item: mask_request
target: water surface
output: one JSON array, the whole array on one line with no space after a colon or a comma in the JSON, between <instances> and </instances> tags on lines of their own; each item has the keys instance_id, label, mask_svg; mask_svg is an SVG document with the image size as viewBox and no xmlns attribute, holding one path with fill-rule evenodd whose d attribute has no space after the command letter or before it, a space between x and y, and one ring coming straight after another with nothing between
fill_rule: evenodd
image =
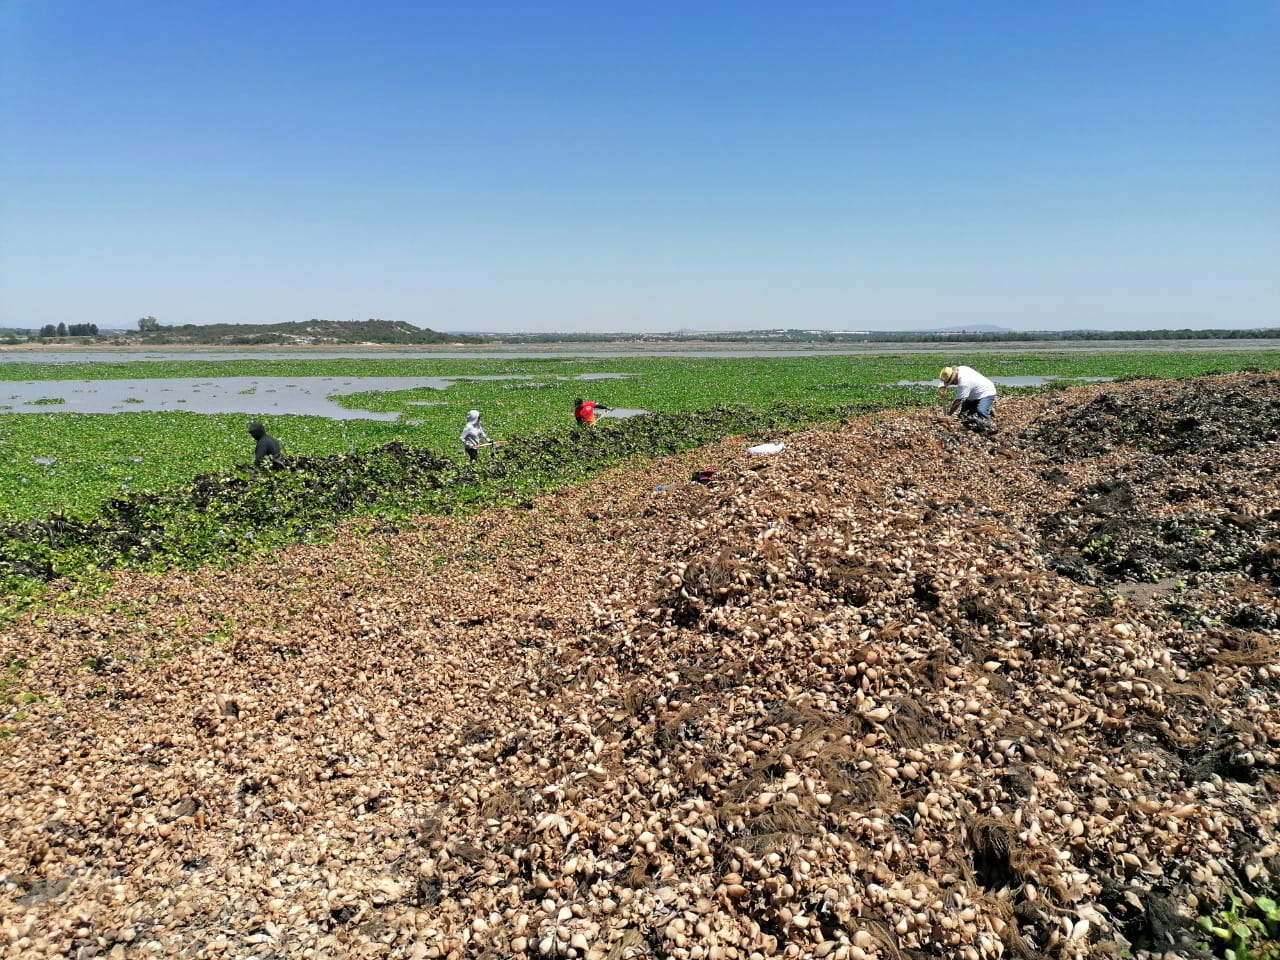
<instances>
[{"instance_id":1,"label":"water surface","mask_svg":"<svg viewBox=\"0 0 1280 960\"><path fill-rule=\"evenodd\" d=\"M909 342L780 344L763 342L699 343L630 342L465 346L445 348L360 346L229 348L207 347L99 347L23 345L0 347L0 363L120 363L144 361L316 360L337 359L422 359L445 360L492 359L600 359L633 357L730 358L880 355L887 354L948 354L954 357L1015 353L1184 352L1280 350L1280 339L1193 340L1132 340L923 343Z\"/></svg>"},{"instance_id":2,"label":"water surface","mask_svg":"<svg viewBox=\"0 0 1280 960\"><path fill-rule=\"evenodd\" d=\"M340 406L333 397L368 392L391 392L418 389L445 390L461 381L531 380L519 375L450 377L242 377L21 381L0 381L0 413L96 413L182 411L204 414L313 415L337 420L348 419L397 420L397 412L377 412ZM621 378L629 375L600 373L554 380ZM418 405L430 405L433 401L418 401Z\"/></svg>"}]
</instances>

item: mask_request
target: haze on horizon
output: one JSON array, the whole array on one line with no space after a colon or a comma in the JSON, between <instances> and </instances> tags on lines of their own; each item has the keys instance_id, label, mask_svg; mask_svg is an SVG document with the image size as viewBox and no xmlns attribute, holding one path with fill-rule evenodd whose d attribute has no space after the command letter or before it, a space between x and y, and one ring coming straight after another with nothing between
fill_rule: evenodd
<instances>
[{"instance_id":1,"label":"haze on horizon","mask_svg":"<svg viewBox=\"0 0 1280 960\"><path fill-rule=\"evenodd\" d=\"M165 324L383 318L444 331L907 330L987 324L1018 330L1276 327L1280 312L1280 3L1261 0L1051 4L1005 2L597 4L275 2L0 0L0 327L89 322L122 329L151 314Z\"/></svg>"}]
</instances>

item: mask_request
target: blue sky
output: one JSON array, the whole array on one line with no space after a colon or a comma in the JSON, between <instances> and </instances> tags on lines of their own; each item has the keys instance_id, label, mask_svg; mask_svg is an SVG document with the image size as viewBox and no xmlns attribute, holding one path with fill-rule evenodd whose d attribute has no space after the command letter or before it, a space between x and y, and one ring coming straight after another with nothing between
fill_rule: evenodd
<instances>
[{"instance_id":1,"label":"blue sky","mask_svg":"<svg viewBox=\"0 0 1280 960\"><path fill-rule=\"evenodd\" d=\"M368 2L0 0L0 326L36 327L62 321L132 328L146 314L165 324L383 318L441 330L912 329L986 323L1020 329L1280 326L1280 0L762 3Z\"/></svg>"}]
</instances>

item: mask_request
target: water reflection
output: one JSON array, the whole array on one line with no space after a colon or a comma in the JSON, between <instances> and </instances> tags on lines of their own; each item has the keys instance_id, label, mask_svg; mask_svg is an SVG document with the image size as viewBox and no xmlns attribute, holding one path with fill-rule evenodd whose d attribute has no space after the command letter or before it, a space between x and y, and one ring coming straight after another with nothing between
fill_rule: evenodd
<instances>
[{"instance_id":1,"label":"water reflection","mask_svg":"<svg viewBox=\"0 0 1280 960\"><path fill-rule=\"evenodd\" d=\"M609 408L608 410L602 411L598 411L597 416L604 418L628 418L650 414L650 410L639 408Z\"/></svg>"},{"instance_id":2,"label":"water reflection","mask_svg":"<svg viewBox=\"0 0 1280 960\"><path fill-rule=\"evenodd\" d=\"M419 389L445 390L462 381L528 380L520 375L450 377L273 377L167 378L0 382L0 413L94 413L183 411L203 414L312 415L338 420L353 419L395 421L400 414L340 407L333 397L368 392L391 392ZM628 374L591 374L556 379L565 380L622 378ZM417 405L431 405L434 401L413 401Z\"/></svg>"},{"instance_id":3,"label":"water reflection","mask_svg":"<svg viewBox=\"0 0 1280 960\"><path fill-rule=\"evenodd\" d=\"M394 421L400 416L395 412L380 412L342 407L333 398L359 393L404 391L418 389L443 391L462 381L512 381L511 389L539 388L557 382L616 380L631 377L632 373L590 372L569 376L494 375L451 377L274 377L156 378L88 380L0 381L0 413L94 413L183 411L203 414L312 415L338 420L355 419ZM1007 387L1040 387L1053 383L1108 382L1112 377L992 377L996 384ZM650 413L642 408L616 408L599 412L600 417L627 418ZM895 385L905 387L938 387L938 380L917 381L901 380ZM409 401L412 406L429 406L447 402L426 399Z\"/></svg>"},{"instance_id":4,"label":"water reflection","mask_svg":"<svg viewBox=\"0 0 1280 960\"><path fill-rule=\"evenodd\" d=\"M339 346L264 347L237 349L211 347L123 348L116 347L20 346L0 348L0 362L56 364L95 362L179 361L385 359L467 360L472 359L601 359L635 357L723 358L838 356L864 356L894 354L956 354L979 355L993 353L1109 353L1154 352L1166 353L1276 350L1275 339L1252 338L1248 339L1140 340L1054 340L971 342L875 342L783 344L734 341L691 343L687 342L647 341L475 346L460 346L451 348Z\"/></svg>"}]
</instances>

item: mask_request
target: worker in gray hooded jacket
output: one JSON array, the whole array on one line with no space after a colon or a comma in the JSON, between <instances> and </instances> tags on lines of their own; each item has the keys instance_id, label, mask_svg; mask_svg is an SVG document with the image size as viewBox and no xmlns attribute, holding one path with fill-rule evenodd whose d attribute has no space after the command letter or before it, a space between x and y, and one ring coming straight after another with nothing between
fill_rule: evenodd
<instances>
[{"instance_id":1,"label":"worker in gray hooded jacket","mask_svg":"<svg viewBox=\"0 0 1280 960\"><path fill-rule=\"evenodd\" d=\"M491 443L490 439L481 425L481 412L473 409L468 412L466 424L460 435L460 439L469 460L473 462L477 460L479 446Z\"/></svg>"}]
</instances>

